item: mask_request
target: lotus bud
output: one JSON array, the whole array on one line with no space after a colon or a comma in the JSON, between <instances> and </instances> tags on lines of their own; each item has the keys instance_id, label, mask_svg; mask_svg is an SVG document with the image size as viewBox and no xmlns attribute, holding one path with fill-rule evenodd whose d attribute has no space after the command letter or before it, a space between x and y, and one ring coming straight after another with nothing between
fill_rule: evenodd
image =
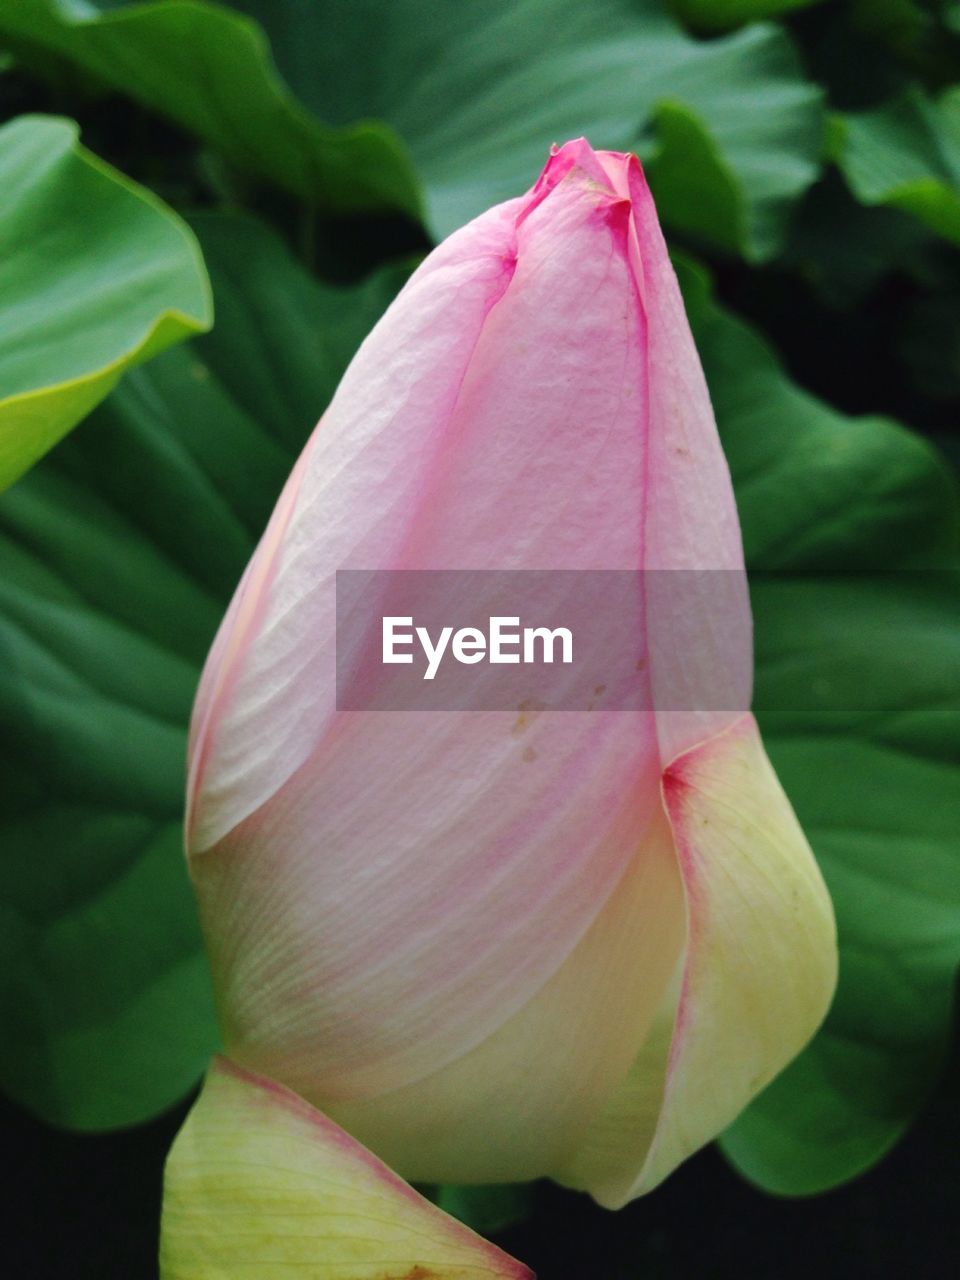
<instances>
[{"instance_id":1,"label":"lotus bud","mask_svg":"<svg viewBox=\"0 0 960 1280\"><path fill-rule=\"evenodd\" d=\"M548 1174L614 1207L653 1187L689 1154L718 1134L809 1040L830 1002L837 966L832 908L807 842L767 759L751 713L751 622L736 504L697 354L648 188L635 156L594 150L583 139L558 147L528 194L495 207L447 239L420 266L359 350L292 473L216 638L202 677L191 732L186 846L212 966L225 1050L236 1063L295 1092L410 1180L511 1182ZM557 585L612 571L636 587L617 596L616 633L630 637L630 660L591 687L597 704L491 703L485 678L456 705L356 706L372 675L366 613L338 621L337 572L439 573L452 615L465 603L456 586L532 570L530 607L555 608ZM559 604L574 639L596 624L597 596L563 587Z\"/></svg>"}]
</instances>

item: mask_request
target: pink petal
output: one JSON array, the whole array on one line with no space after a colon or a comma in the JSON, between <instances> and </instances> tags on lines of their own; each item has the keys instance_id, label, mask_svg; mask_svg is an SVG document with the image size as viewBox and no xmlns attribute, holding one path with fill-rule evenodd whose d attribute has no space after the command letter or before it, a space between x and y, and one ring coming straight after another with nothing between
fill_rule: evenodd
<instances>
[{"instance_id":1,"label":"pink petal","mask_svg":"<svg viewBox=\"0 0 960 1280\"><path fill-rule=\"evenodd\" d=\"M645 515L646 622L651 671L651 687L663 763L725 727L750 707L752 682L752 627L739 523L729 469L721 448L705 380L649 190L636 156L601 151L599 157L616 190L631 201L635 259L640 265L646 318L648 476Z\"/></svg>"},{"instance_id":2,"label":"pink petal","mask_svg":"<svg viewBox=\"0 0 960 1280\"><path fill-rule=\"evenodd\" d=\"M418 490L404 498L402 535L386 543L376 507L356 499L331 525L330 509L352 469L328 475L338 431L358 431L355 415L341 428L337 407L358 390L351 370L315 441L273 581L266 616L219 729L225 743L248 753L229 767L209 764L203 785L221 825L244 818L193 866L232 1054L327 1104L412 1084L477 1045L532 998L582 938L637 851L637 841L657 807L658 761L648 713L404 712L319 714L318 699L332 696L330 636L334 568L344 561L417 567L632 568L643 559L642 320L627 252L628 206L575 166L519 223L514 281L486 319L452 411L416 423L431 465L416 473ZM309 730L313 747L301 767L250 816L242 766L274 775L270 758ZM390 318L422 303L416 295L389 311L380 328L401 351L409 325ZM406 490L391 439L380 434L379 443ZM280 704L296 690L301 698L292 724ZM383 360L401 357L373 343Z\"/></svg>"},{"instance_id":3,"label":"pink petal","mask_svg":"<svg viewBox=\"0 0 960 1280\"><path fill-rule=\"evenodd\" d=\"M427 259L362 345L298 464L298 488L284 517L283 543L278 549L269 530L256 554L271 566L251 569L261 591L269 585L268 599L243 606L257 612L256 632L247 627L229 655L230 699L213 696L210 687L224 688L223 652L216 646L206 665L194 717L193 752L204 755L204 770L192 766L190 849L206 849L262 803L303 764L327 728L334 711L334 574L350 562L363 567L388 567L396 564L409 533L409 522L431 473L485 318L512 278L515 250L514 218L518 201L495 208L450 239ZM210 701L217 709L198 722Z\"/></svg>"}]
</instances>

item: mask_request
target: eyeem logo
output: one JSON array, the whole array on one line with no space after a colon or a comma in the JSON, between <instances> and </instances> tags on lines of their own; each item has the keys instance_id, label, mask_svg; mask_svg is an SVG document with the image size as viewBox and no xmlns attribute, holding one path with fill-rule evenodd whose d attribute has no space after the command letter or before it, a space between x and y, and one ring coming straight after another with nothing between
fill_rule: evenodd
<instances>
[{"instance_id":1,"label":"eyeem logo","mask_svg":"<svg viewBox=\"0 0 960 1280\"><path fill-rule=\"evenodd\" d=\"M750 642L743 575L724 571L552 570L388 570L340 569L336 576L336 707L343 711L506 711L505 731L522 733L533 716L552 711L631 712L667 709L704 710L717 689L726 709L730 698L749 706L749 681L731 691L714 678L719 643L741 653ZM716 634L713 618L743 617L747 635Z\"/></svg>"},{"instance_id":2,"label":"eyeem logo","mask_svg":"<svg viewBox=\"0 0 960 1280\"><path fill-rule=\"evenodd\" d=\"M520 627L520 616L490 616L486 635L479 627L467 626L455 630L451 625L442 626L435 642L426 626L413 626L413 616L384 616L382 620L382 660L384 664L413 664L414 652L401 652L418 642L425 659L423 680L433 680L447 652L460 664L473 665L486 661L493 664L553 664L558 644L561 664L573 663L573 638L571 630L565 627Z\"/></svg>"},{"instance_id":3,"label":"eyeem logo","mask_svg":"<svg viewBox=\"0 0 960 1280\"><path fill-rule=\"evenodd\" d=\"M597 713L746 711L750 703L750 673L737 658L752 643L743 574L734 570L390 570L342 569L336 573L336 709L351 712L506 712L505 733L522 735L538 714L558 711ZM810 650L805 659L819 679L796 682L798 712L815 715L822 703L825 725L833 725L841 703L853 711L875 707L876 689L853 668L838 669L832 638L825 630L820 651ZM862 572L860 582L880 584L891 611L889 625L896 628L905 599L925 600L927 591L960 593L960 570ZM765 583L789 585L790 575L752 573L755 590ZM740 672L736 680L717 679L728 668ZM838 590L850 589L846 570L838 579ZM728 629L731 617L742 630ZM780 699L780 711L794 710Z\"/></svg>"}]
</instances>

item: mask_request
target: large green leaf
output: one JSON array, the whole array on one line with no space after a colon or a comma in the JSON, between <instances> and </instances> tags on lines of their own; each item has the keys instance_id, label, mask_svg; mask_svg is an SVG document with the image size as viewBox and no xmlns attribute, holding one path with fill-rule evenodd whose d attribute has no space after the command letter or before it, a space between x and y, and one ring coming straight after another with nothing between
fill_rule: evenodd
<instances>
[{"instance_id":1,"label":"large green leaf","mask_svg":"<svg viewBox=\"0 0 960 1280\"><path fill-rule=\"evenodd\" d=\"M68 55L109 83L172 116L223 150L233 161L299 192L332 199L350 177L359 201L362 184L403 208L413 208L401 155L381 128L378 151L360 149L355 133L335 134L372 115L388 123L407 145L424 185L427 222L439 238L497 200L522 193L541 166L550 143L586 133L596 146L647 149L659 203L666 222L724 248L761 259L776 251L790 203L815 179L822 145L819 90L805 81L787 36L775 27L757 26L707 44L691 38L668 13L662 0L487 0L480 4L433 0L426 22L421 0L327 0L320 6L289 0L236 0L234 6L263 24L281 72L301 103L296 149L290 141L294 108L270 68L253 26L216 6L185 0L128 5L99 16L95 8L66 0L25 0L0 12L0 30ZM259 58L238 62L241 37L244 47L256 45ZM646 133L666 112L666 123L654 141ZM344 138L341 151L333 151L333 137ZM692 142L697 163L682 150Z\"/></svg>"},{"instance_id":2,"label":"large green leaf","mask_svg":"<svg viewBox=\"0 0 960 1280\"><path fill-rule=\"evenodd\" d=\"M691 39L669 15L662 0L490 0L480 5L434 0L427 25L417 0L335 0L306 8L286 0L240 0L240 6L263 21L282 69L303 100L324 118L353 119L365 109L389 121L407 142L424 181L429 224L441 236L494 202L524 190L551 143L585 133L597 147L634 148L663 107L683 112L687 124L680 141L695 137L698 154L712 154L709 166L688 165L669 134L658 139L665 154L651 168L659 205L666 222L730 249L763 258L776 249L788 204L814 180L818 165L821 126L818 90L805 82L787 37L773 27L759 27L706 44Z\"/></svg>"},{"instance_id":3,"label":"large green leaf","mask_svg":"<svg viewBox=\"0 0 960 1280\"><path fill-rule=\"evenodd\" d=\"M885 1151L906 1127L939 1067L950 1024L951 995L960 954L960 651L957 493L951 476L928 446L888 420L844 418L790 384L766 347L741 322L701 304L697 334L734 479L750 563L757 646L756 708L772 758L819 858L837 908L841 954L839 991L825 1026L804 1054L748 1109L723 1138L723 1150L750 1179L770 1190L798 1194L822 1190L859 1172Z\"/></svg>"},{"instance_id":4,"label":"large green leaf","mask_svg":"<svg viewBox=\"0 0 960 1280\"><path fill-rule=\"evenodd\" d=\"M328 398L348 358L394 288L390 276L350 294L314 286L272 240L246 222L210 220L202 232L215 276L219 320L214 334L134 372L73 436L5 496L0 504L0 841L3 852L0 897L0 1084L10 1095L52 1121L79 1128L102 1128L144 1120L179 1097L196 1081L217 1041L212 1006L180 844L186 725L199 668L219 619L298 448Z\"/></svg>"},{"instance_id":5,"label":"large green leaf","mask_svg":"<svg viewBox=\"0 0 960 1280\"><path fill-rule=\"evenodd\" d=\"M831 151L856 197L867 205L885 205L910 213L946 239L960 244L960 86L946 91L937 102L914 90L874 111L834 117L831 128Z\"/></svg>"},{"instance_id":6,"label":"large green leaf","mask_svg":"<svg viewBox=\"0 0 960 1280\"><path fill-rule=\"evenodd\" d=\"M344 211L370 207L394 207L416 215L419 209L418 188L408 157L396 136L381 124L365 120L371 111L361 109L345 129L327 127L302 107L278 75L261 29L253 22L219 5L190 0L150 0L146 3L97 6L84 0L18 0L0 7L0 33L16 50L57 54L71 60L109 86L126 93L198 134L239 168L276 183L318 207Z\"/></svg>"},{"instance_id":7,"label":"large green leaf","mask_svg":"<svg viewBox=\"0 0 960 1280\"><path fill-rule=\"evenodd\" d=\"M209 287L200 252L190 228L159 200L77 144L78 126L59 117L23 116L0 128L0 417L0 490L13 481L110 392L125 371L188 335L209 328L212 319Z\"/></svg>"}]
</instances>

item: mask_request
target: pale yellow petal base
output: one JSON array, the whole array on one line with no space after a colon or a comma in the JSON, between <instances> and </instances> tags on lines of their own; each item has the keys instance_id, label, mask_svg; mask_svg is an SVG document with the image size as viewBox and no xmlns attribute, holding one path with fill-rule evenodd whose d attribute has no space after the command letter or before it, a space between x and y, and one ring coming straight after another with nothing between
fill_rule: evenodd
<instances>
[{"instance_id":1,"label":"pale yellow petal base","mask_svg":"<svg viewBox=\"0 0 960 1280\"><path fill-rule=\"evenodd\" d=\"M835 925L829 896L804 834L766 756L754 718L746 714L731 727L678 756L663 773L663 803L671 825L687 901L688 946L676 993L663 1010L630 1072L578 1153L555 1175L560 1182L589 1191L603 1206L617 1207L657 1186L682 1160L720 1133L755 1095L804 1047L825 1015L835 987L837 961Z\"/></svg>"},{"instance_id":2,"label":"pale yellow petal base","mask_svg":"<svg viewBox=\"0 0 960 1280\"><path fill-rule=\"evenodd\" d=\"M161 1240L161 1280L532 1280L532 1272L424 1199L337 1126L290 1091L218 1057L212 1065L201 1094L174 1143L166 1165Z\"/></svg>"}]
</instances>

